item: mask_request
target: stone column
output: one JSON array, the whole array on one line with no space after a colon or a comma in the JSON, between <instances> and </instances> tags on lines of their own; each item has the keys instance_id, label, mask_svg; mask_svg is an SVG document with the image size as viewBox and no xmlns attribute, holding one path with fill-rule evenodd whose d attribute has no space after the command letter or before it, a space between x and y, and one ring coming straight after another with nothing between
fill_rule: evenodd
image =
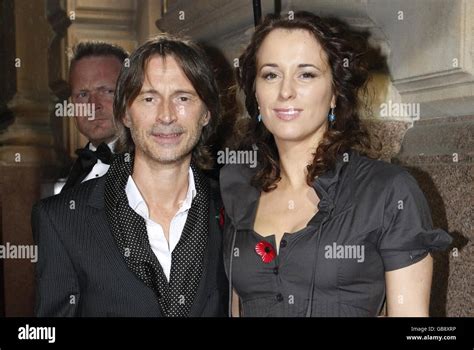
<instances>
[{"instance_id":1,"label":"stone column","mask_svg":"<svg viewBox=\"0 0 474 350\"><path fill-rule=\"evenodd\" d=\"M61 159L58 155L58 144L53 134L52 107L55 96L61 90L57 74L59 65L58 39L67 27L67 20L61 8L62 1L56 0L46 2L40 1L17 0L10 3L10 26L7 32L8 40L13 43L4 63L12 89L7 89L7 110L2 110L2 116L6 111L10 117L8 126L0 132L0 188L2 245L29 245L33 244L30 226L30 216L32 204L40 198L42 184L55 178ZM10 259L3 259L3 293L6 316L27 316L33 313L34 275L34 264L27 259Z\"/></svg>"},{"instance_id":2,"label":"stone column","mask_svg":"<svg viewBox=\"0 0 474 350\"><path fill-rule=\"evenodd\" d=\"M159 29L155 26L155 22L161 15L161 11L162 5L160 0L142 0L137 2L137 41L139 45L144 42L149 38L159 33Z\"/></svg>"},{"instance_id":3,"label":"stone column","mask_svg":"<svg viewBox=\"0 0 474 350\"><path fill-rule=\"evenodd\" d=\"M474 116L453 116L440 118L422 119L415 123L414 127L408 130L403 141L401 151L393 160L408 168L415 177L426 195L431 209L434 225L446 229L454 237L454 242L450 250L435 254L435 261L432 294L431 314L437 316L474 316L474 310L472 294L474 273L473 269L474 249L473 243L474 233L472 202L474 203L473 185L474 181L473 152Z\"/></svg>"}]
</instances>

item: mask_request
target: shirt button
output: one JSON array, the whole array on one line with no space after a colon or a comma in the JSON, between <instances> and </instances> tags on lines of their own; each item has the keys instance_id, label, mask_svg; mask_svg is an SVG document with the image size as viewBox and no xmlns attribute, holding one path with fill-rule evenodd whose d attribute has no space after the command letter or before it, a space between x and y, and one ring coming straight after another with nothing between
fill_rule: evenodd
<instances>
[{"instance_id":1,"label":"shirt button","mask_svg":"<svg viewBox=\"0 0 474 350\"><path fill-rule=\"evenodd\" d=\"M279 272L279 268L278 267L274 267L273 270L273 272L276 276Z\"/></svg>"},{"instance_id":2,"label":"shirt button","mask_svg":"<svg viewBox=\"0 0 474 350\"><path fill-rule=\"evenodd\" d=\"M281 293L280 293L276 295L276 299L278 302L282 302L283 301L283 297Z\"/></svg>"},{"instance_id":3,"label":"shirt button","mask_svg":"<svg viewBox=\"0 0 474 350\"><path fill-rule=\"evenodd\" d=\"M281 240L280 245L281 249L282 248L286 247L287 243L287 241L285 240Z\"/></svg>"}]
</instances>

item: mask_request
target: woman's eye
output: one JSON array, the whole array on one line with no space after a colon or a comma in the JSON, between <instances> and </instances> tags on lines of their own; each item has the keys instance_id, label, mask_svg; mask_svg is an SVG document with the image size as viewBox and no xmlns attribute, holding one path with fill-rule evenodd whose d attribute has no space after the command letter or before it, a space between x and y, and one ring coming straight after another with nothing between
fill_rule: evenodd
<instances>
[{"instance_id":1,"label":"woman's eye","mask_svg":"<svg viewBox=\"0 0 474 350\"><path fill-rule=\"evenodd\" d=\"M315 76L314 74L309 72L304 72L306 73L303 73L302 72L301 77L306 79L310 78L314 78Z\"/></svg>"},{"instance_id":2,"label":"woman's eye","mask_svg":"<svg viewBox=\"0 0 474 350\"><path fill-rule=\"evenodd\" d=\"M152 102L153 102L153 97L146 97L145 96L144 101L149 103Z\"/></svg>"},{"instance_id":3,"label":"woman's eye","mask_svg":"<svg viewBox=\"0 0 474 350\"><path fill-rule=\"evenodd\" d=\"M264 79L267 80L275 79L278 76L274 73L270 72L271 73L265 73L263 76Z\"/></svg>"}]
</instances>

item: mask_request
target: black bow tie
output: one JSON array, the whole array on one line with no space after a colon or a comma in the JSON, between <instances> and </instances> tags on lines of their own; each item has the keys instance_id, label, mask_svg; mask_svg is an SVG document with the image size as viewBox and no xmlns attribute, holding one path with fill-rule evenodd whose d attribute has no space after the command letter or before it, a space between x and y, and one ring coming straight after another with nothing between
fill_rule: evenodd
<instances>
[{"instance_id":1,"label":"black bow tie","mask_svg":"<svg viewBox=\"0 0 474 350\"><path fill-rule=\"evenodd\" d=\"M76 150L75 152L78 156L77 160L74 164L68 177L68 179L62 190L63 191L73 187L80 184L85 177L90 173L99 158L104 164L110 164L113 159L113 154L109 148L105 143L101 143L98 147L96 151L91 151L88 147Z\"/></svg>"},{"instance_id":2,"label":"black bow tie","mask_svg":"<svg viewBox=\"0 0 474 350\"><path fill-rule=\"evenodd\" d=\"M94 166L97 162L97 160L101 160L104 164L110 164L113 155L109 147L104 143L102 143L98 146L96 151L93 151L88 148L84 148L76 150L76 154L78 155L81 166L84 170L88 169L90 171Z\"/></svg>"}]
</instances>

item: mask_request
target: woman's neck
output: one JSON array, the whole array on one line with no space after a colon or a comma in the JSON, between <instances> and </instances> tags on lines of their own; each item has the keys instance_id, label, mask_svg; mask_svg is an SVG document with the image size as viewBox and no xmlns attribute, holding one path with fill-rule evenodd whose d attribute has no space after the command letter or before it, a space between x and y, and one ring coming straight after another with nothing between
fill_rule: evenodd
<instances>
[{"instance_id":1,"label":"woman's neck","mask_svg":"<svg viewBox=\"0 0 474 350\"><path fill-rule=\"evenodd\" d=\"M280 162L280 173L281 179L278 185L284 187L289 187L293 189L300 189L307 186L306 178L307 176L307 166L312 164L316 150L323 137L325 130L319 131L304 140L296 141L288 141L275 138L275 142L278 150Z\"/></svg>"}]
</instances>

